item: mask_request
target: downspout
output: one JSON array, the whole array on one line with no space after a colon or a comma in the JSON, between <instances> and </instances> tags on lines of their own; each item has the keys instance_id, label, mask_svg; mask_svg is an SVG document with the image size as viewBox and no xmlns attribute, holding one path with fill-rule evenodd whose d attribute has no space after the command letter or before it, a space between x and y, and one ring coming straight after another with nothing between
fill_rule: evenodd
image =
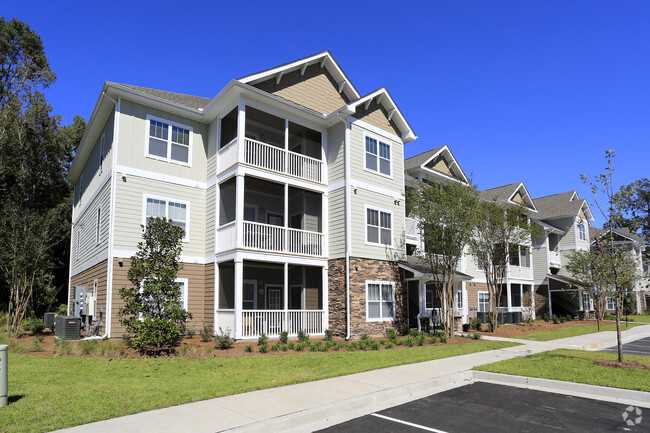
<instances>
[{"instance_id":1,"label":"downspout","mask_svg":"<svg viewBox=\"0 0 650 433\"><path fill-rule=\"evenodd\" d=\"M351 336L350 297L350 262L351 240L351 208L350 163L350 126L349 117L342 118L340 112L336 115L345 123L344 158L344 171L345 193L345 236L346 240L345 255L346 264L345 265L346 304L346 340L350 340Z\"/></svg>"}]
</instances>

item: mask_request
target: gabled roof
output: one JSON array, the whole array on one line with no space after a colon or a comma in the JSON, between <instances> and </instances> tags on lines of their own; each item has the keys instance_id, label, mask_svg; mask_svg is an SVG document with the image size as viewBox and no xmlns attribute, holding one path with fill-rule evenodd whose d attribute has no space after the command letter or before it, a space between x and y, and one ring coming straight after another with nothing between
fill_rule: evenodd
<instances>
[{"instance_id":1,"label":"gabled roof","mask_svg":"<svg viewBox=\"0 0 650 433\"><path fill-rule=\"evenodd\" d=\"M422 262L420 258L416 256L407 256L405 262L399 262L398 266L411 272L414 274L415 278L424 279L432 279L433 275L430 273L428 268L422 264ZM454 281L469 281L473 279L473 277L458 271L455 271Z\"/></svg>"},{"instance_id":2,"label":"gabled roof","mask_svg":"<svg viewBox=\"0 0 650 433\"><path fill-rule=\"evenodd\" d=\"M532 211L537 212L537 210L523 182L518 182L511 184L502 186L481 191L479 194L481 199L487 201L494 201L499 204L506 203L514 205L522 204L517 200L519 199L523 201L523 205Z\"/></svg>"},{"instance_id":3,"label":"gabled roof","mask_svg":"<svg viewBox=\"0 0 650 433\"><path fill-rule=\"evenodd\" d=\"M208 98L190 95L171 92L155 89L119 83L109 82L106 83L115 87L120 87L141 93L148 96L151 96L168 101L168 102L194 109L203 109L213 98Z\"/></svg>"},{"instance_id":4,"label":"gabled roof","mask_svg":"<svg viewBox=\"0 0 650 433\"><path fill-rule=\"evenodd\" d=\"M464 183L470 183L468 179L447 145L430 150L406 159L404 162L405 171L413 175L418 171L439 176ZM437 169L428 166L439 157L443 158L448 164L448 170L453 173L453 177Z\"/></svg>"},{"instance_id":5,"label":"gabled roof","mask_svg":"<svg viewBox=\"0 0 650 433\"><path fill-rule=\"evenodd\" d=\"M590 209L585 199L580 199L576 190L566 192L533 199L534 204L538 211L537 219L549 219L563 217L578 216L581 209L589 221L593 221L593 217Z\"/></svg>"},{"instance_id":6,"label":"gabled roof","mask_svg":"<svg viewBox=\"0 0 650 433\"><path fill-rule=\"evenodd\" d=\"M629 242L637 243L640 245L644 245L644 238L632 232L626 227L612 229L613 233L625 239ZM602 237L611 230L599 229L595 227L589 227L589 236L591 243L598 237Z\"/></svg>"},{"instance_id":7,"label":"gabled roof","mask_svg":"<svg viewBox=\"0 0 650 433\"><path fill-rule=\"evenodd\" d=\"M315 64L319 64L327 70L342 88L341 89L347 96L351 100L358 100L361 96L347 76L328 50L326 50L315 54L271 68L237 79L240 82L252 85L272 78L281 79L282 75L299 69L303 74L306 67Z\"/></svg>"}]
</instances>

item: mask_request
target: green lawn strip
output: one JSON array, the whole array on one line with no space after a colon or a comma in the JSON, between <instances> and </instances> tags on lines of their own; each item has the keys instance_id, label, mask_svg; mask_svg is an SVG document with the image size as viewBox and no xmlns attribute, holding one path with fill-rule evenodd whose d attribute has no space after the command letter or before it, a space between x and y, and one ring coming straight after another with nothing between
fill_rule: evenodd
<instances>
[{"instance_id":1,"label":"green lawn strip","mask_svg":"<svg viewBox=\"0 0 650 433\"><path fill-rule=\"evenodd\" d=\"M100 359L32 356L13 353L9 355L9 406L0 409L0 432L35 432L48 431L139 412L212 398L256 390L322 379L388 367L425 361L507 347L518 344L493 341L480 341L461 344L366 352L309 353L290 355L269 355L232 358L194 359L171 358L149 359Z\"/></svg>"},{"instance_id":2,"label":"green lawn strip","mask_svg":"<svg viewBox=\"0 0 650 433\"><path fill-rule=\"evenodd\" d=\"M541 353L479 366L473 369L490 372L517 375L604 386L629 389L650 392L650 370L622 369L591 364L590 361L599 359L610 360L617 360L617 353L598 352L564 349L560 349ZM650 357L638 355L624 355L625 361L637 361L650 365Z\"/></svg>"},{"instance_id":3,"label":"green lawn strip","mask_svg":"<svg viewBox=\"0 0 650 433\"><path fill-rule=\"evenodd\" d=\"M597 325L590 325L588 326L579 326L563 328L559 328L556 330L535 332L524 336L514 337L520 339L540 341L546 341L582 335L599 332ZM601 324L600 328L600 332L607 331L616 331L616 324ZM639 324L631 323L627 325L623 321L621 324L621 330L623 331Z\"/></svg>"}]
</instances>

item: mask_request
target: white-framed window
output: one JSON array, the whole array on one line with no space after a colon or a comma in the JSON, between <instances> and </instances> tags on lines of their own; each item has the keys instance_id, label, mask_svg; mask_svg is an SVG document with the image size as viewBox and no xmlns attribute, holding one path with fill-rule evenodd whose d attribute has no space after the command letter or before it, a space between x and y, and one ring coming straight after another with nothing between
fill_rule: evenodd
<instances>
[{"instance_id":1,"label":"white-framed window","mask_svg":"<svg viewBox=\"0 0 650 433\"><path fill-rule=\"evenodd\" d=\"M610 297L606 297L606 310L615 310L615 305L614 298Z\"/></svg>"},{"instance_id":2,"label":"white-framed window","mask_svg":"<svg viewBox=\"0 0 650 433\"><path fill-rule=\"evenodd\" d=\"M97 319L97 301L98 285L98 281L96 278L93 282L93 295L94 303L93 318Z\"/></svg>"},{"instance_id":3,"label":"white-framed window","mask_svg":"<svg viewBox=\"0 0 650 433\"><path fill-rule=\"evenodd\" d=\"M478 292L478 311L480 312L484 312L486 313L490 311L490 307L489 294L488 292Z\"/></svg>"},{"instance_id":4,"label":"white-framed window","mask_svg":"<svg viewBox=\"0 0 650 433\"><path fill-rule=\"evenodd\" d=\"M144 195L144 201L143 224L146 226L150 218L163 217L170 219L173 225L180 227L184 230L183 242L189 242L189 203L184 201L150 196Z\"/></svg>"},{"instance_id":5,"label":"white-framed window","mask_svg":"<svg viewBox=\"0 0 650 433\"><path fill-rule=\"evenodd\" d=\"M102 133L99 143L99 154L98 169L98 173L101 174L103 169L104 148L105 142L105 133Z\"/></svg>"},{"instance_id":6,"label":"white-framed window","mask_svg":"<svg viewBox=\"0 0 650 433\"><path fill-rule=\"evenodd\" d=\"M594 309L592 299L589 293L587 293L583 292L582 296L583 304L583 311L591 311Z\"/></svg>"},{"instance_id":7,"label":"white-framed window","mask_svg":"<svg viewBox=\"0 0 650 433\"><path fill-rule=\"evenodd\" d=\"M531 260L529 247L520 245L511 245L509 252L509 261L510 265L515 266L530 268Z\"/></svg>"},{"instance_id":8,"label":"white-framed window","mask_svg":"<svg viewBox=\"0 0 650 433\"><path fill-rule=\"evenodd\" d=\"M190 166L191 157L192 137L193 128L189 126L184 125L151 116L147 116L147 140L145 152L146 156L170 162L178 163Z\"/></svg>"},{"instance_id":9,"label":"white-framed window","mask_svg":"<svg viewBox=\"0 0 650 433\"><path fill-rule=\"evenodd\" d=\"M391 160L391 144L380 139L367 135L366 134L365 139L366 152L365 150L365 168L367 170L381 174L385 176L392 177Z\"/></svg>"},{"instance_id":10,"label":"white-framed window","mask_svg":"<svg viewBox=\"0 0 650 433\"><path fill-rule=\"evenodd\" d=\"M366 243L378 245L392 246L392 212L378 209L366 206Z\"/></svg>"},{"instance_id":11,"label":"white-framed window","mask_svg":"<svg viewBox=\"0 0 650 433\"><path fill-rule=\"evenodd\" d=\"M96 224L95 237L96 245L98 245L100 241L101 213L101 208L99 207L97 208L96 219Z\"/></svg>"},{"instance_id":12,"label":"white-framed window","mask_svg":"<svg viewBox=\"0 0 650 433\"><path fill-rule=\"evenodd\" d=\"M188 279L186 278L178 278L174 281L179 284L180 294L180 304L184 310L188 311Z\"/></svg>"},{"instance_id":13,"label":"white-framed window","mask_svg":"<svg viewBox=\"0 0 650 433\"><path fill-rule=\"evenodd\" d=\"M393 321L395 317L395 308L394 283L383 281L366 281L366 315L367 321Z\"/></svg>"},{"instance_id":14,"label":"white-framed window","mask_svg":"<svg viewBox=\"0 0 650 433\"><path fill-rule=\"evenodd\" d=\"M586 228L584 223L580 222L578 224L579 238L582 240L587 240L586 235Z\"/></svg>"},{"instance_id":15,"label":"white-framed window","mask_svg":"<svg viewBox=\"0 0 650 433\"><path fill-rule=\"evenodd\" d=\"M462 289L460 289L456 291L456 309L460 311L461 309L462 311L464 307L463 298L463 293Z\"/></svg>"}]
</instances>

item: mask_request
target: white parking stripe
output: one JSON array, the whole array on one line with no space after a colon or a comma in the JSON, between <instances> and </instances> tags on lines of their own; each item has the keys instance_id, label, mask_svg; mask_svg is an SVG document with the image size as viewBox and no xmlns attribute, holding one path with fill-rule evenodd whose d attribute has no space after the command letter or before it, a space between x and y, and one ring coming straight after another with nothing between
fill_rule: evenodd
<instances>
[{"instance_id":1,"label":"white parking stripe","mask_svg":"<svg viewBox=\"0 0 650 433\"><path fill-rule=\"evenodd\" d=\"M424 426L397 419L389 417L375 413L373 413L370 415L377 417L398 423L402 424L421 429L422 430L438 433L447 433L447 432Z\"/></svg>"}]
</instances>

